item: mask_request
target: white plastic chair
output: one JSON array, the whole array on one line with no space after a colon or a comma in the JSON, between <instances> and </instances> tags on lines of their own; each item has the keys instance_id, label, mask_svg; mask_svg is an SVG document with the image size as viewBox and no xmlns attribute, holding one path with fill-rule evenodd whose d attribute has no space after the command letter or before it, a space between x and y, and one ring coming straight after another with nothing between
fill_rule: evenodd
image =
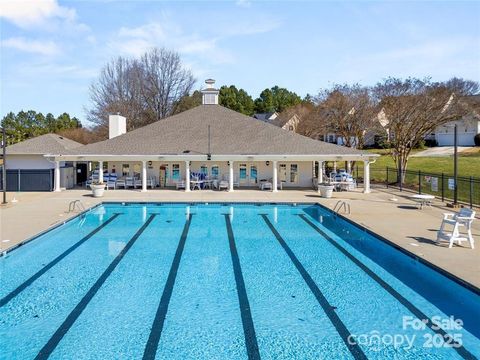
<instances>
[{"instance_id":1,"label":"white plastic chair","mask_svg":"<svg viewBox=\"0 0 480 360\"><path fill-rule=\"evenodd\" d=\"M475 211L467 208L463 208L457 213L444 213L444 217L440 229L437 234L437 242L445 240L449 241L449 248L452 248L453 244L455 241L459 244L463 241L468 241L472 249L474 249L474 241L471 228L473 221L475 218ZM450 225L454 227L451 233L445 231L445 225ZM461 234L460 232L461 228L465 228L467 234Z\"/></svg>"},{"instance_id":2,"label":"white plastic chair","mask_svg":"<svg viewBox=\"0 0 480 360\"><path fill-rule=\"evenodd\" d=\"M186 185L185 186L185 182L184 180L180 180L176 182L176 188L177 190L181 189L185 189Z\"/></svg>"}]
</instances>

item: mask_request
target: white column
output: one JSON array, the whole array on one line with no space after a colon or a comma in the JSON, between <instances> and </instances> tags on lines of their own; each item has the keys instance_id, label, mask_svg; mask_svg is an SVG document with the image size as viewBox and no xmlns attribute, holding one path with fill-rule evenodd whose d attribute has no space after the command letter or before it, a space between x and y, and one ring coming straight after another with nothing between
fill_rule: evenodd
<instances>
[{"instance_id":1,"label":"white column","mask_svg":"<svg viewBox=\"0 0 480 360\"><path fill-rule=\"evenodd\" d=\"M74 173L73 177L74 187L77 185L77 163L75 160L73 163Z\"/></svg>"},{"instance_id":2,"label":"white column","mask_svg":"<svg viewBox=\"0 0 480 360\"><path fill-rule=\"evenodd\" d=\"M190 186L190 161L185 161L186 166L185 179L185 192L187 192L191 191Z\"/></svg>"},{"instance_id":3,"label":"white column","mask_svg":"<svg viewBox=\"0 0 480 360\"><path fill-rule=\"evenodd\" d=\"M229 191L232 192L234 191L234 170L233 165L234 167L234 163L235 162L231 161L229 163Z\"/></svg>"},{"instance_id":4,"label":"white column","mask_svg":"<svg viewBox=\"0 0 480 360\"><path fill-rule=\"evenodd\" d=\"M104 178L103 177L103 161L99 161L99 178L98 176L99 183L103 183Z\"/></svg>"},{"instance_id":5,"label":"white column","mask_svg":"<svg viewBox=\"0 0 480 360\"><path fill-rule=\"evenodd\" d=\"M147 163L146 161L142 161L142 192L146 192L147 190Z\"/></svg>"},{"instance_id":6,"label":"white column","mask_svg":"<svg viewBox=\"0 0 480 360\"><path fill-rule=\"evenodd\" d=\"M364 161L364 188L363 193L370 193L370 165L369 161Z\"/></svg>"},{"instance_id":7,"label":"white column","mask_svg":"<svg viewBox=\"0 0 480 360\"><path fill-rule=\"evenodd\" d=\"M323 183L323 175L324 163L323 161L319 161L318 164L318 184Z\"/></svg>"},{"instance_id":8,"label":"white column","mask_svg":"<svg viewBox=\"0 0 480 360\"><path fill-rule=\"evenodd\" d=\"M346 169L349 174L351 173L351 161L347 161L347 169Z\"/></svg>"},{"instance_id":9,"label":"white column","mask_svg":"<svg viewBox=\"0 0 480 360\"><path fill-rule=\"evenodd\" d=\"M278 176L277 161L273 161L273 170L272 183L273 181L272 188L272 192L277 192L278 190L277 191Z\"/></svg>"},{"instance_id":10,"label":"white column","mask_svg":"<svg viewBox=\"0 0 480 360\"><path fill-rule=\"evenodd\" d=\"M337 163L338 162L334 161L333 166L333 172L335 172L336 174L337 168Z\"/></svg>"},{"instance_id":11,"label":"white column","mask_svg":"<svg viewBox=\"0 0 480 360\"><path fill-rule=\"evenodd\" d=\"M61 191L60 182L60 163L59 161L55 161L54 178L54 190L55 192L59 192Z\"/></svg>"}]
</instances>

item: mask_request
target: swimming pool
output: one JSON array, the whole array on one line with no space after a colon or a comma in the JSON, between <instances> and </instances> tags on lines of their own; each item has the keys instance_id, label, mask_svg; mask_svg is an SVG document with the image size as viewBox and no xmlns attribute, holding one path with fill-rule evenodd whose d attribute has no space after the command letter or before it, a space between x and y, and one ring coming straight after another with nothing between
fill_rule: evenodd
<instances>
[{"instance_id":1,"label":"swimming pool","mask_svg":"<svg viewBox=\"0 0 480 360\"><path fill-rule=\"evenodd\" d=\"M463 286L318 205L300 204L232 204L106 203L44 234L0 258L0 359L154 359L387 359L474 359L480 357L480 295Z\"/></svg>"}]
</instances>

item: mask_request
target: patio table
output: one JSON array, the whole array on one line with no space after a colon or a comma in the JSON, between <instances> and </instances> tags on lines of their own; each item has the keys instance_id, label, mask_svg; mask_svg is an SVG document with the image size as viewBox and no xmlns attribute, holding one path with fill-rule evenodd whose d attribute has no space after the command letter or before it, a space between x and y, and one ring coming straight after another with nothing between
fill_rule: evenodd
<instances>
[{"instance_id":1,"label":"patio table","mask_svg":"<svg viewBox=\"0 0 480 360\"><path fill-rule=\"evenodd\" d=\"M423 209L424 206L427 206L431 207L432 201L435 197L436 196L425 194L416 194L409 197L420 205L420 209Z\"/></svg>"},{"instance_id":2,"label":"patio table","mask_svg":"<svg viewBox=\"0 0 480 360\"><path fill-rule=\"evenodd\" d=\"M197 188L199 190L201 190L201 184L205 181L201 180L192 180L190 181L191 185L193 191L194 190Z\"/></svg>"}]
</instances>

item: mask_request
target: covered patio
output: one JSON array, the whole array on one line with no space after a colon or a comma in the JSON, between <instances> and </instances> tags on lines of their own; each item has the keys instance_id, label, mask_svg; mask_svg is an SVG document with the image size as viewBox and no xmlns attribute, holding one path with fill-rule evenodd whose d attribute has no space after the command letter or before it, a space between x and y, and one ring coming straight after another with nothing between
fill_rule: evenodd
<instances>
[{"instance_id":1,"label":"covered patio","mask_svg":"<svg viewBox=\"0 0 480 360\"><path fill-rule=\"evenodd\" d=\"M297 157L291 158L287 156L236 156L224 157L211 155L210 159L205 158L181 156L177 157L147 156L139 160L137 156L123 156L83 157L65 155L51 158L55 163L55 191L61 191L60 182L60 161L71 161L75 169L77 162L89 162L89 179L104 183L112 189L139 189L144 192L154 189L174 188L186 192L205 189L234 191L238 188L256 189L277 192L281 190L305 188L317 189L317 185L329 180L324 166L328 162L333 164L334 169L347 162L346 170L349 174L349 164L360 161L363 165L363 193L370 193L370 163L375 160L368 156L338 156L334 158L325 156L315 158L311 156Z\"/></svg>"}]
</instances>

